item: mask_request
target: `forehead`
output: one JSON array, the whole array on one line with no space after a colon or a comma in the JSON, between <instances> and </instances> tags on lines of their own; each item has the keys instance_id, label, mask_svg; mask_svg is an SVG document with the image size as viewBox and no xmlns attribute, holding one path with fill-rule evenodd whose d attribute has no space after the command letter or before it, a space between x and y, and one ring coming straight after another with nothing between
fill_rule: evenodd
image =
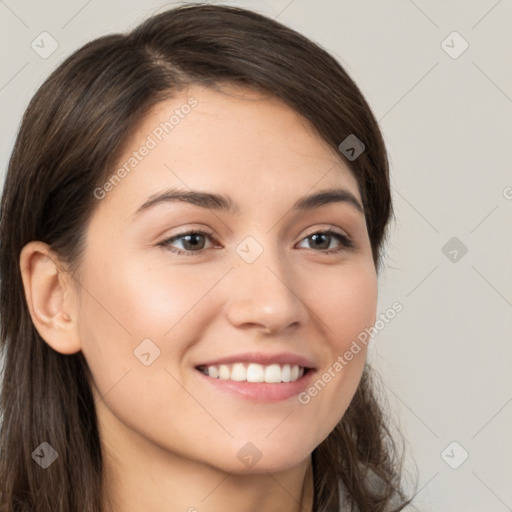
<instances>
[{"instance_id":1,"label":"forehead","mask_svg":"<svg viewBox=\"0 0 512 512\"><path fill-rule=\"evenodd\" d=\"M263 202L294 200L312 190L343 186L360 200L357 182L351 171L339 154L317 134L307 120L274 96L239 87L224 87L221 91L199 86L192 86L170 99L160 102L144 117L128 140L114 170L124 169L123 178L108 192L104 206L110 203L126 210L124 216L128 216L128 210L136 210L142 200L167 188L197 189L221 192L236 199L239 204Z\"/></svg>"}]
</instances>

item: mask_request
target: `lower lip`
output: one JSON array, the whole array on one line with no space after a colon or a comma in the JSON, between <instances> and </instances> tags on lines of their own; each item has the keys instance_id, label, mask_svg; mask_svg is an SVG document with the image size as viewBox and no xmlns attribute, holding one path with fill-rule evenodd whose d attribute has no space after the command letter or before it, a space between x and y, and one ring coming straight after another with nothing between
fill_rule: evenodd
<instances>
[{"instance_id":1,"label":"lower lip","mask_svg":"<svg viewBox=\"0 0 512 512\"><path fill-rule=\"evenodd\" d=\"M209 377L199 370L195 369L201 378L215 387L220 390L236 394L246 399L261 402L276 402L288 399L299 394L307 388L315 372L314 370L310 370L297 380L292 382L270 383L256 383L244 381L236 381Z\"/></svg>"}]
</instances>

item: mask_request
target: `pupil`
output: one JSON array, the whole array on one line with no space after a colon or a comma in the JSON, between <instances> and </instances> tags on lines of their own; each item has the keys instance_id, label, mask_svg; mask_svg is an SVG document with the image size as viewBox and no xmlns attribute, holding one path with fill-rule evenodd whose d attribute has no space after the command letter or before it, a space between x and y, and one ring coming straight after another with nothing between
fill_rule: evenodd
<instances>
[{"instance_id":1,"label":"pupil","mask_svg":"<svg viewBox=\"0 0 512 512\"><path fill-rule=\"evenodd\" d=\"M187 249L186 244L190 244L192 248L197 248L198 244L197 241L197 237L201 237L203 235L186 235L184 238L186 239L185 246ZM192 241L191 243L191 239L196 241Z\"/></svg>"},{"instance_id":2,"label":"pupil","mask_svg":"<svg viewBox=\"0 0 512 512\"><path fill-rule=\"evenodd\" d=\"M315 242L317 241L319 237L324 237L326 239L330 238L329 237L328 235L322 234L316 234L311 237ZM329 243L327 243L327 246L321 248L327 248L329 245ZM317 245L318 247L318 244Z\"/></svg>"}]
</instances>

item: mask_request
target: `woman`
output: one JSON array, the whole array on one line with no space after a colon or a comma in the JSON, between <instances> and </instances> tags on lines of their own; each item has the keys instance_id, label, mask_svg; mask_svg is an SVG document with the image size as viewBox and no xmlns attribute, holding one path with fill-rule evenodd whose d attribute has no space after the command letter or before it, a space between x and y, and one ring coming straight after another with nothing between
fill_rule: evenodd
<instances>
[{"instance_id":1,"label":"woman","mask_svg":"<svg viewBox=\"0 0 512 512\"><path fill-rule=\"evenodd\" d=\"M43 84L28 106L11 158L2 196L1 239L1 343L4 360L0 472L1 511L248 511L399 511L408 503L400 488L400 470L386 421L373 394L362 335L376 320L378 267L391 207L386 150L377 124L361 92L336 61L317 45L273 20L241 8L195 4L170 10L152 17L128 34L109 35L92 41L69 57Z\"/></svg>"}]
</instances>

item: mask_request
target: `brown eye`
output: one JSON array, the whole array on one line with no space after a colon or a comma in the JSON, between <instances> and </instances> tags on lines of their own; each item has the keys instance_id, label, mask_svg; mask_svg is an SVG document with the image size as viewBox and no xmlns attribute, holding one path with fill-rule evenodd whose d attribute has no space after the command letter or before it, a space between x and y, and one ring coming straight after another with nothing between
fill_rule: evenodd
<instances>
[{"instance_id":1,"label":"brown eye","mask_svg":"<svg viewBox=\"0 0 512 512\"><path fill-rule=\"evenodd\" d=\"M201 253L205 248L205 239L213 240L213 235L204 231L198 230L190 231L179 234L165 240L158 244L177 254L190 255L197 253ZM179 240L182 245L183 249L172 247L170 245L174 243Z\"/></svg>"},{"instance_id":2,"label":"brown eye","mask_svg":"<svg viewBox=\"0 0 512 512\"><path fill-rule=\"evenodd\" d=\"M320 231L309 236L303 239L309 241L310 248L319 249L326 253L336 253L346 249L354 248L353 242L346 236L336 232L330 230L326 231ZM338 240L341 246L337 248L329 248L333 240Z\"/></svg>"}]
</instances>

